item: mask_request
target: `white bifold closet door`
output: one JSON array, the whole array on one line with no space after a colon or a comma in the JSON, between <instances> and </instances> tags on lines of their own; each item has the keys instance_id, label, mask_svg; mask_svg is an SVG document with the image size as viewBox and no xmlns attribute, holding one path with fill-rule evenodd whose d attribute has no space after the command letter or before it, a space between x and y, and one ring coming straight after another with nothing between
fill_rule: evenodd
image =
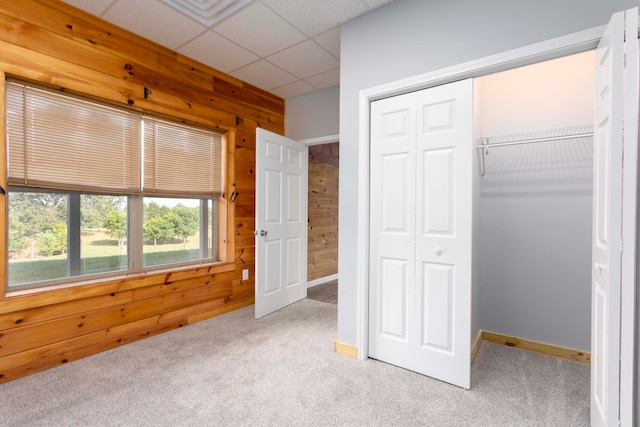
<instances>
[{"instance_id":1,"label":"white bifold closet door","mask_svg":"<svg viewBox=\"0 0 640 427\"><path fill-rule=\"evenodd\" d=\"M594 173L592 301L591 346L591 426L631 425L633 417L633 334L636 269L637 178L638 160L638 8L613 14L596 50L596 107L594 147Z\"/></svg>"},{"instance_id":2,"label":"white bifold closet door","mask_svg":"<svg viewBox=\"0 0 640 427\"><path fill-rule=\"evenodd\" d=\"M371 106L370 221L369 356L411 370L466 388L470 387L472 240L472 206L474 145L472 123L473 85L470 79L373 102Z\"/></svg>"}]
</instances>

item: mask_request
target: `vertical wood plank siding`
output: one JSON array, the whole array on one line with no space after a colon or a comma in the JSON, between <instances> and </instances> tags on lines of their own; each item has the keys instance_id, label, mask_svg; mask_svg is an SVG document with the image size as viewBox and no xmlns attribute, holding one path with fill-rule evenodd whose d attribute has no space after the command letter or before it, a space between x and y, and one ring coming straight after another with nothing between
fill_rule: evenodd
<instances>
[{"instance_id":1,"label":"vertical wood plank siding","mask_svg":"<svg viewBox=\"0 0 640 427\"><path fill-rule=\"evenodd\" d=\"M338 197L339 191L338 187L339 167L339 143L332 143L320 145L310 146L309 152L308 235L308 280L310 281L333 275L338 273Z\"/></svg>"},{"instance_id":2,"label":"vertical wood plank siding","mask_svg":"<svg viewBox=\"0 0 640 427\"><path fill-rule=\"evenodd\" d=\"M227 196L232 190L240 193L235 203L221 202L227 220L226 262L133 275L69 287L5 294L6 266L6 196L0 196L1 223L0 228L0 275L3 285L0 294L0 382L5 382L64 363L251 304L254 300L254 255L255 127L261 127L280 134L284 133L284 100L56 0L3 0L0 4L0 76L24 79L90 97L205 126L226 132L228 164ZM2 130L0 156L0 184L6 189L4 125L4 101L0 104ZM241 281L241 269L250 270L250 280ZM144 98L145 86L153 91L148 98ZM236 126L236 117L241 117L244 121ZM4 83L0 91L4 100Z\"/></svg>"}]
</instances>

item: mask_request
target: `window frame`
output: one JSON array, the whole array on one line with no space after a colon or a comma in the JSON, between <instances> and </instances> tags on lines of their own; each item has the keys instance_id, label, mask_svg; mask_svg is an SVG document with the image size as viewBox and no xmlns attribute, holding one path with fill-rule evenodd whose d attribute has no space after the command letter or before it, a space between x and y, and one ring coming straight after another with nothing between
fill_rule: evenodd
<instances>
[{"instance_id":1,"label":"window frame","mask_svg":"<svg viewBox=\"0 0 640 427\"><path fill-rule=\"evenodd\" d=\"M233 225L235 214L232 203L227 200L227 196L235 186L232 182L236 132L234 128L225 129L217 125L158 114L154 111L137 108L129 108L83 94L73 93L73 95L94 102L139 113L141 117L148 116L217 133L220 137L222 161L222 193L208 198L203 198L195 195L165 196L211 201L211 212L214 222L211 249L211 256L189 261L173 262L147 266L143 265L144 226L143 207L144 197L162 197L161 195L144 193L136 194L118 194L85 192L81 193L62 190L64 194L95 194L121 196L127 196L127 219L128 225L127 244L128 268L124 270L74 276L67 276L63 278L26 283L10 287L8 279L9 248L8 229L9 218L8 193L12 191L34 191L39 192L56 190L33 187L9 186L7 182L7 162L0 162L0 194L0 211L5 213L4 227L0 227L0 238L6 243L0 247L2 262L0 266L0 275L5 278L5 286L0 287L0 298L87 285L107 284L114 281L131 280L151 275L183 271L198 270L204 266L209 270L214 266L216 270L229 271L234 269L235 246L234 240L227 237L233 236ZM0 153L6 160L8 155L6 124L7 115L6 90L8 79L4 73L0 72L4 82L0 90L0 114L4 128ZM208 216L204 218L200 210L200 249L202 254L202 242L208 239L208 231L203 233L202 223L208 225ZM56 91L36 82L34 85L43 89ZM66 94L71 93L59 88L57 89ZM139 208L133 208L133 204L138 204ZM72 218L67 218L68 226Z\"/></svg>"}]
</instances>

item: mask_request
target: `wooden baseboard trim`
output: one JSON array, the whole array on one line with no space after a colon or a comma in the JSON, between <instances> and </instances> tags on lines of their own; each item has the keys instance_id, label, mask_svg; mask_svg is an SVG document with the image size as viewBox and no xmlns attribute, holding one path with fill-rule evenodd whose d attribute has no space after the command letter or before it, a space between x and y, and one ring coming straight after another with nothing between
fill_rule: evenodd
<instances>
[{"instance_id":1,"label":"wooden baseboard trim","mask_svg":"<svg viewBox=\"0 0 640 427\"><path fill-rule=\"evenodd\" d=\"M585 352L573 349L535 341L521 338L513 337L497 333L486 331L481 331L482 340L498 344L510 346L526 350L570 360L589 364L591 360L591 356L589 352Z\"/></svg>"},{"instance_id":2,"label":"wooden baseboard trim","mask_svg":"<svg viewBox=\"0 0 640 427\"><path fill-rule=\"evenodd\" d=\"M473 363L474 360L480 347L483 338L482 336L482 332L484 331L479 331L472 345L471 350L471 362Z\"/></svg>"},{"instance_id":3,"label":"wooden baseboard trim","mask_svg":"<svg viewBox=\"0 0 640 427\"><path fill-rule=\"evenodd\" d=\"M346 356L354 358L357 358L357 347L353 345L344 343L341 342L336 340L334 343L334 349L336 353Z\"/></svg>"}]
</instances>

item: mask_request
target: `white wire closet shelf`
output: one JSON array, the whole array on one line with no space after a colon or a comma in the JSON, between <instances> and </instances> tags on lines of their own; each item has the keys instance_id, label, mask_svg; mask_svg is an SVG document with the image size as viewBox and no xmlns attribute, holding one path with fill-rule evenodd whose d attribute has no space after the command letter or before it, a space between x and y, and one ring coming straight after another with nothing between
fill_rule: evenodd
<instances>
[{"instance_id":1,"label":"white wire closet shelf","mask_svg":"<svg viewBox=\"0 0 640 427\"><path fill-rule=\"evenodd\" d=\"M593 125L584 125L527 132L484 137L479 138L478 152L479 156L479 169L484 182L507 183L522 183L529 182L536 183L586 180L592 178L593 152Z\"/></svg>"}]
</instances>

